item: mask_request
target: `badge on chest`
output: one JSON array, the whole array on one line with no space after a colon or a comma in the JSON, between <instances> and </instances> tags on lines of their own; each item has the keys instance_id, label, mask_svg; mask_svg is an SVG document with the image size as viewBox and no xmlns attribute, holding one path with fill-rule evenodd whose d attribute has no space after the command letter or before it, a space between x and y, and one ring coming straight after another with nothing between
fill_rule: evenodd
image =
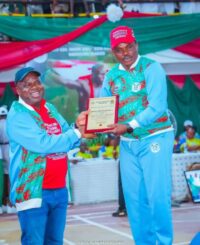
<instances>
[{"instance_id":1,"label":"badge on chest","mask_svg":"<svg viewBox=\"0 0 200 245\"><path fill-rule=\"evenodd\" d=\"M141 83L137 82L135 82L132 86L132 92L135 92L136 93L140 91L141 89Z\"/></svg>"}]
</instances>

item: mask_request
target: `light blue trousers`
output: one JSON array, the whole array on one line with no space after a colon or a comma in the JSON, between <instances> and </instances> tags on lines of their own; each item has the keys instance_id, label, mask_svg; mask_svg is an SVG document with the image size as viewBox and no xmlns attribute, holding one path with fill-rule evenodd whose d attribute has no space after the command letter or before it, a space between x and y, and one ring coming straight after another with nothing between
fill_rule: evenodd
<instances>
[{"instance_id":1,"label":"light blue trousers","mask_svg":"<svg viewBox=\"0 0 200 245\"><path fill-rule=\"evenodd\" d=\"M120 163L123 189L128 213L128 217L133 235L136 245L172 245L173 233L171 209L171 171L174 134L173 132L166 132L164 133L149 137L140 141L126 141L122 140L120 144Z\"/></svg>"}]
</instances>

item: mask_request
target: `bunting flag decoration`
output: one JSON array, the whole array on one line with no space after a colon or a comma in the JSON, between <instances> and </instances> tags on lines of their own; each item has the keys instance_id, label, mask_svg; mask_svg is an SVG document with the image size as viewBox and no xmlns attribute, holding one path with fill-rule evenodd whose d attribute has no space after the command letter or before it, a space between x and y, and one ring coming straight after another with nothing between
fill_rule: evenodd
<instances>
[{"instance_id":1,"label":"bunting flag decoration","mask_svg":"<svg viewBox=\"0 0 200 245\"><path fill-rule=\"evenodd\" d=\"M26 19L25 24L21 23L21 27L26 29L20 29L20 31L16 31L16 27L9 17L11 23L6 25L3 21L3 15L0 19L0 31L6 34L14 35L14 33L21 33L21 39L26 36L31 40L31 36L34 30L40 31L37 36L38 40L34 35L34 41L28 41L4 43L0 43L0 70L7 69L14 66L19 65L51 51L69 42L76 42L85 45L109 47L109 34L110 30L118 25L126 25L132 27L136 36L137 41L139 42L140 54L144 54L176 47L196 39L200 36L200 14L193 14L170 16L150 15L146 14L132 13L125 12L123 17L119 22L114 23L107 21L106 14L100 17L91 21L85 20L86 23L82 26L66 26L66 19L63 23L60 18L59 22L55 20L47 21L57 26L57 32L54 32L60 36L44 39L42 38L53 36L52 27L48 24L41 27L41 19L31 18ZM34 20L35 23L31 31L27 32ZM66 34L63 34L65 27L66 29ZM75 24L75 19L71 21ZM11 25L13 26L13 30L11 30ZM43 32L45 36L41 36ZM43 20L45 22L44 17Z\"/></svg>"}]
</instances>

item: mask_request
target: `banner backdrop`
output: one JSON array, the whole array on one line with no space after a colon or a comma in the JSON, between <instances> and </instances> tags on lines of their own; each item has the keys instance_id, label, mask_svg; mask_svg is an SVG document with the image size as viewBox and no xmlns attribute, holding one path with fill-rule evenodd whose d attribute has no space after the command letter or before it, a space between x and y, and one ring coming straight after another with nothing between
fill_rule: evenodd
<instances>
[{"instance_id":1,"label":"banner backdrop","mask_svg":"<svg viewBox=\"0 0 200 245\"><path fill-rule=\"evenodd\" d=\"M45 87L45 97L49 102L53 103L67 120L70 123L74 122L79 112L87 108L87 101L89 97L98 96L106 70L108 70L114 65L115 60L110 52L109 48L98 46L91 46L72 43L68 44L58 48L51 52L36 58L22 65L6 71L0 72L0 82L10 82L14 80L14 75L19 68L25 66L31 66L41 72L42 76L42 81ZM188 119L192 120L200 133L200 103L200 90L195 85L192 80L188 78L183 88L179 88L172 82L168 79L168 101L170 110L172 111L177 121L177 135L181 133L183 129L183 124L184 120ZM1 100L0 105L5 104L9 107L12 101L16 98L12 90L7 87L5 95Z\"/></svg>"},{"instance_id":2,"label":"banner backdrop","mask_svg":"<svg viewBox=\"0 0 200 245\"><path fill-rule=\"evenodd\" d=\"M110 52L110 48L96 47L73 43L69 43L56 49L49 53L45 54L19 66L16 66L12 69L0 71L0 83L10 82L14 81L15 74L17 70L25 66L31 66L38 70L42 74L41 78L45 88L45 96L47 100L55 105L68 122L73 122L79 112L87 109L87 102L89 97L98 96L104 77L105 73L113 64L115 62ZM2 104L7 104L9 108L11 103L3 99L0 102ZM13 89L9 91L13 93ZM14 99L12 95L11 100Z\"/></svg>"}]
</instances>

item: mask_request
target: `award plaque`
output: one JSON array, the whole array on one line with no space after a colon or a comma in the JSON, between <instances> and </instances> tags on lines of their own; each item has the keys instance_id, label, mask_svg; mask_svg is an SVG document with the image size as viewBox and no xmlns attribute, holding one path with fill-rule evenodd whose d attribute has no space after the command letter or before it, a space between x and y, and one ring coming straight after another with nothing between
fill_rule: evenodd
<instances>
[{"instance_id":1,"label":"award plaque","mask_svg":"<svg viewBox=\"0 0 200 245\"><path fill-rule=\"evenodd\" d=\"M88 109L90 111L86 119L86 122L85 133L89 133L102 132L110 129L108 125L117 123L118 119L118 96L111 96L109 97L93 98L89 98Z\"/></svg>"}]
</instances>

